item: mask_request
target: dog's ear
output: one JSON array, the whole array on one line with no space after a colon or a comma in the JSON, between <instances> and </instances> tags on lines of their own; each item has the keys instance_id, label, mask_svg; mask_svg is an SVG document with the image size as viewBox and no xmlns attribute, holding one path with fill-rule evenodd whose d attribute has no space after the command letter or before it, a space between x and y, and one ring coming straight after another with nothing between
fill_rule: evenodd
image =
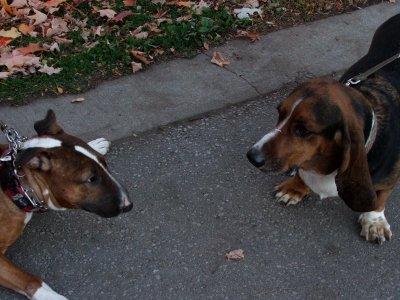
<instances>
[{"instance_id":1,"label":"dog's ear","mask_svg":"<svg viewBox=\"0 0 400 300\"><path fill-rule=\"evenodd\" d=\"M45 119L35 122L34 127L39 136L44 135L54 135L63 133L63 130L57 123L55 114L53 110L48 110Z\"/></svg>"},{"instance_id":2,"label":"dog's ear","mask_svg":"<svg viewBox=\"0 0 400 300\"><path fill-rule=\"evenodd\" d=\"M344 122L341 134L341 141L343 152L341 165L338 170L335 180L338 192L339 195L352 210L361 212L366 211L371 211L375 209L377 204L376 194L373 187L368 165L362 127L357 125L356 120L348 120L348 122Z\"/></svg>"},{"instance_id":3,"label":"dog's ear","mask_svg":"<svg viewBox=\"0 0 400 300\"><path fill-rule=\"evenodd\" d=\"M47 149L39 148L33 148L24 150L18 154L15 163L17 169L21 168L26 167L30 169L38 170L46 172L51 170L52 166L50 158L51 154Z\"/></svg>"}]
</instances>

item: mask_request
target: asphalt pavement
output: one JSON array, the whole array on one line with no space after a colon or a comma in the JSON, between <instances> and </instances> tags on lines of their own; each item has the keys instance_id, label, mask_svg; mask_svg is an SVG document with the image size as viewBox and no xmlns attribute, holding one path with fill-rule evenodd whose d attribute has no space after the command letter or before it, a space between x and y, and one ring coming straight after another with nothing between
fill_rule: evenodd
<instances>
[{"instance_id":1,"label":"asphalt pavement","mask_svg":"<svg viewBox=\"0 0 400 300\"><path fill-rule=\"evenodd\" d=\"M363 240L359 235L358 214L353 212L338 198L319 200L313 196L294 207L285 207L277 203L273 196L273 187L284 179L283 175L261 172L248 163L244 153L266 130L274 125L276 114L272 109L294 86L289 86L273 94L196 120L183 122L115 142L108 158L111 169L129 190L134 206L132 211L113 219L104 219L82 211L52 212L36 216L29 224L23 236L7 253L14 262L39 275L58 292L73 300L169 299L173 300L194 299L398 299L400 294L400 258L397 252L400 246L399 189L392 195L385 213L394 233L393 240L381 246ZM225 253L237 249L244 249L244 259L230 262L224 258ZM0 299L22 299L24 298L0 289Z\"/></svg>"},{"instance_id":2,"label":"asphalt pavement","mask_svg":"<svg viewBox=\"0 0 400 300\"><path fill-rule=\"evenodd\" d=\"M24 112L26 119L17 128L24 128L43 115L47 108L55 108L61 123L69 132L89 138L104 136L114 141L108 160L111 169L127 188L135 207L131 212L112 219L104 219L82 211L52 212L35 216L20 239L6 254L11 260L25 269L40 276L55 290L72 300L101 299L175 299L397 299L400 295L400 259L397 253L400 245L399 189L393 193L386 209L386 215L394 234L393 239L382 246L364 241L359 235L357 216L338 198L319 200L313 195L294 207L284 207L275 201L272 191L286 176L278 174L261 173L247 162L245 154L249 147L274 125L276 118L275 107L298 83L308 77L339 73L366 52L372 34L378 25L400 10L398 4L384 4L271 34L254 44L243 41L233 41L217 50L229 55L232 62L228 68L222 69L210 64L208 53L189 60L176 60L152 68L140 74L108 82L85 94L86 100L80 104L70 104L70 96L41 100L21 108L1 108L0 116L3 120L12 116L10 124ZM239 261L229 261L224 258L225 252L243 248L245 257ZM14 293L0 288L0 299L25 299Z\"/></svg>"}]
</instances>

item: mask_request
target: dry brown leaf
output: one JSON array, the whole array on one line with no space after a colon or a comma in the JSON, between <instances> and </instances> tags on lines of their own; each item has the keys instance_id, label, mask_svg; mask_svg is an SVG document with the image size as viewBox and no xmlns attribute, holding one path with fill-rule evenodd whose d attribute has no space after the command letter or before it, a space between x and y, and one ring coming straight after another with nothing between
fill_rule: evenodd
<instances>
[{"instance_id":1,"label":"dry brown leaf","mask_svg":"<svg viewBox=\"0 0 400 300\"><path fill-rule=\"evenodd\" d=\"M34 9L35 14L27 17L28 18L35 21L33 24L33 25L37 25L42 23L46 21L47 19L47 15L34 8L33 11Z\"/></svg>"},{"instance_id":2,"label":"dry brown leaf","mask_svg":"<svg viewBox=\"0 0 400 300\"><path fill-rule=\"evenodd\" d=\"M203 45L204 49L209 50L209 44L206 42L204 42Z\"/></svg>"},{"instance_id":3,"label":"dry brown leaf","mask_svg":"<svg viewBox=\"0 0 400 300\"><path fill-rule=\"evenodd\" d=\"M123 19L129 16L134 15L132 11L126 11L122 12L118 14L114 17L113 16L112 21L118 22L123 21Z\"/></svg>"},{"instance_id":4,"label":"dry brown leaf","mask_svg":"<svg viewBox=\"0 0 400 300\"><path fill-rule=\"evenodd\" d=\"M178 1L174 4L178 6L190 8L193 4L191 1Z\"/></svg>"},{"instance_id":5,"label":"dry brown leaf","mask_svg":"<svg viewBox=\"0 0 400 300\"><path fill-rule=\"evenodd\" d=\"M136 0L124 0L123 2L125 7L134 6L138 3L137 2Z\"/></svg>"},{"instance_id":6,"label":"dry brown leaf","mask_svg":"<svg viewBox=\"0 0 400 300\"><path fill-rule=\"evenodd\" d=\"M135 73L142 69L142 65L141 63L131 62L132 68L133 73Z\"/></svg>"},{"instance_id":7,"label":"dry brown leaf","mask_svg":"<svg viewBox=\"0 0 400 300\"><path fill-rule=\"evenodd\" d=\"M255 32L250 32L242 30L238 30L236 36L239 37L243 37L248 38L252 41L250 42L254 42L261 39L260 35Z\"/></svg>"},{"instance_id":8,"label":"dry brown leaf","mask_svg":"<svg viewBox=\"0 0 400 300\"><path fill-rule=\"evenodd\" d=\"M110 9L104 9L96 11L99 13L101 17L107 17L108 19L112 19L116 14L116 12L114 10Z\"/></svg>"},{"instance_id":9,"label":"dry brown leaf","mask_svg":"<svg viewBox=\"0 0 400 300\"><path fill-rule=\"evenodd\" d=\"M44 6L48 8L52 7L56 7L60 5L62 3L66 1L67 0L49 0L45 2L44 5Z\"/></svg>"},{"instance_id":10,"label":"dry brown leaf","mask_svg":"<svg viewBox=\"0 0 400 300\"><path fill-rule=\"evenodd\" d=\"M233 250L225 254L225 259L230 260L240 260L244 258L244 250L242 249L236 249L238 250Z\"/></svg>"},{"instance_id":11,"label":"dry brown leaf","mask_svg":"<svg viewBox=\"0 0 400 300\"><path fill-rule=\"evenodd\" d=\"M32 25L21 24L18 28L18 29L22 34L27 35L34 31L35 27Z\"/></svg>"},{"instance_id":12,"label":"dry brown leaf","mask_svg":"<svg viewBox=\"0 0 400 300\"><path fill-rule=\"evenodd\" d=\"M45 49L41 47L40 47L38 43L30 43L27 47L23 47L15 49L16 52L17 50L20 54L25 55L40 51L44 51Z\"/></svg>"},{"instance_id":13,"label":"dry brown leaf","mask_svg":"<svg viewBox=\"0 0 400 300\"><path fill-rule=\"evenodd\" d=\"M64 93L64 92L63 88L59 87L57 87L57 93L61 94Z\"/></svg>"},{"instance_id":14,"label":"dry brown leaf","mask_svg":"<svg viewBox=\"0 0 400 300\"><path fill-rule=\"evenodd\" d=\"M0 72L0 79L4 79L8 77L11 73L9 72Z\"/></svg>"},{"instance_id":15,"label":"dry brown leaf","mask_svg":"<svg viewBox=\"0 0 400 300\"><path fill-rule=\"evenodd\" d=\"M230 61L226 58L219 52L215 51L213 54L211 61L211 63L213 63L221 67L224 67L224 65L229 65L230 63Z\"/></svg>"},{"instance_id":16,"label":"dry brown leaf","mask_svg":"<svg viewBox=\"0 0 400 300\"><path fill-rule=\"evenodd\" d=\"M131 51L133 56L137 59L145 64L149 64L152 62L148 60L144 55L145 53L140 51L134 50Z\"/></svg>"},{"instance_id":17,"label":"dry brown leaf","mask_svg":"<svg viewBox=\"0 0 400 300\"><path fill-rule=\"evenodd\" d=\"M13 15L14 15L14 13L12 9L8 4L7 0L0 0L0 3L1 5L5 10L8 14Z\"/></svg>"}]
</instances>

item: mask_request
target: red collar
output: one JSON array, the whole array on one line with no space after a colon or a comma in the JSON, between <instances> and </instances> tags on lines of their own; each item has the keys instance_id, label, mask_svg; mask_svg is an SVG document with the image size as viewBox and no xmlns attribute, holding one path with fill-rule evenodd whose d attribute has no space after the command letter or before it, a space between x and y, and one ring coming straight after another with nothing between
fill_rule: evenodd
<instances>
[{"instance_id":1,"label":"red collar","mask_svg":"<svg viewBox=\"0 0 400 300\"><path fill-rule=\"evenodd\" d=\"M20 181L20 176L18 176L17 171L14 166L14 159L12 153L13 151L9 149L3 152L0 156L0 186L3 191L12 202L19 208L25 212L44 212L48 210L43 202L33 196L29 196L28 193L33 193L33 189L27 189L22 187Z\"/></svg>"}]
</instances>

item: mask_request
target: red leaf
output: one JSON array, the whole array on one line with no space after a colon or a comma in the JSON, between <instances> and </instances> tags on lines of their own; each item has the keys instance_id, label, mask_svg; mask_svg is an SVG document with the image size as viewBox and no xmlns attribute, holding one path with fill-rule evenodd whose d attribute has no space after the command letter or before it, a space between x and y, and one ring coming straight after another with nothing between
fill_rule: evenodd
<instances>
[{"instance_id":1,"label":"red leaf","mask_svg":"<svg viewBox=\"0 0 400 300\"><path fill-rule=\"evenodd\" d=\"M123 2L125 7L132 6L136 6L137 1L135 0L124 0Z\"/></svg>"},{"instance_id":2,"label":"red leaf","mask_svg":"<svg viewBox=\"0 0 400 300\"><path fill-rule=\"evenodd\" d=\"M117 15L113 18L112 17L112 21L118 22L123 21L123 19L129 16L134 15L135 14L131 11L125 11L123 12L122 12Z\"/></svg>"},{"instance_id":3,"label":"red leaf","mask_svg":"<svg viewBox=\"0 0 400 300\"><path fill-rule=\"evenodd\" d=\"M5 46L10 43L13 39L13 38L8 37L4 37L0 36L0 48Z\"/></svg>"},{"instance_id":4,"label":"red leaf","mask_svg":"<svg viewBox=\"0 0 400 300\"><path fill-rule=\"evenodd\" d=\"M46 50L38 45L40 44L35 43L31 43L26 47L14 49L20 53L20 54L25 55L39 51L41 51Z\"/></svg>"}]
</instances>

